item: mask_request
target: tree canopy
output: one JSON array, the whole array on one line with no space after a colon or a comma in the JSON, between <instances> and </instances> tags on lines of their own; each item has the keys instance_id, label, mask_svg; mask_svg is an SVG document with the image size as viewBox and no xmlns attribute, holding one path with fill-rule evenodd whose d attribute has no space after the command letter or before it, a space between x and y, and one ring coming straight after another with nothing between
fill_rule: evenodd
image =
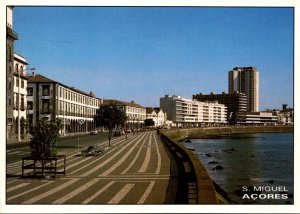
<instances>
[{"instance_id":1,"label":"tree canopy","mask_svg":"<svg viewBox=\"0 0 300 214\"><path fill-rule=\"evenodd\" d=\"M115 106L102 105L97 111L94 119L97 126L105 126L110 130L111 130L116 126L121 125L123 126L127 120L125 112L119 109Z\"/></svg>"},{"instance_id":2,"label":"tree canopy","mask_svg":"<svg viewBox=\"0 0 300 214\"><path fill-rule=\"evenodd\" d=\"M153 119L147 119L143 122L145 122L145 126L154 126L155 125L155 121L154 123Z\"/></svg>"},{"instance_id":3,"label":"tree canopy","mask_svg":"<svg viewBox=\"0 0 300 214\"><path fill-rule=\"evenodd\" d=\"M110 147L110 143L112 134L113 127L114 128L119 125L124 126L125 123L127 119L125 112L114 106L102 105L96 112L96 114L94 118L96 125L97 126L105 126L107 127L109 131L109 136L108 134L109 140L109 145Z\"/></svg>"}]
</instances>

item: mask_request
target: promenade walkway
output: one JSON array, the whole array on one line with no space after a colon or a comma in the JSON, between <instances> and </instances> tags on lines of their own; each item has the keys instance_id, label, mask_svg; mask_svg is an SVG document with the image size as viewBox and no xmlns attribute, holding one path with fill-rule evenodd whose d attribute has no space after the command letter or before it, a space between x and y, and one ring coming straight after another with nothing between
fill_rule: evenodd
<instances>
[{"instance_id":1,"label":"promenade walkway","mask_svg":"<svg viewBox=\"0 0 300 214\"><path fill-rule=\"evenodd\" d=\"M21 172L20 161L13 163L7 164L7 170L10 174L6 180L6 203L9 204L180 204L197 203L197 192L196 181L191 173L191 167L187 161L180 161L182 154L173 147L162 142L155 132L150 132L143 132L132 135L130 135L127 140L124 136L113 139L111 147L107 147L104 153L98 156L84 157L79 154L82 149L75 149L63 154L67 155L66 176L60 175L53 179L43 179L21 178ZM101 140L100 145L107 145L107 140ZM63 167L62 161L57 166Z\"/></svg>"}]
</instances>

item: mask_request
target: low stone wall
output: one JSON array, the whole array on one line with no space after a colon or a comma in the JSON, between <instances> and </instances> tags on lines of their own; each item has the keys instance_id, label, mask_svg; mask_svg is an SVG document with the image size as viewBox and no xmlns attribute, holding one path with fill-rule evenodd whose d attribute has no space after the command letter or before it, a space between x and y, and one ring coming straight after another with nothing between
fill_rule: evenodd
<instances>
[{"instance_id":1,"label":"low stone wall","mask_svg":"<svg viewBox=\"0 0 300 214\"><path fill-rule=\"evenodd\" d=\"M179 138L183 139L184 138L189 138L193 139L202 138L209 138L215 136L221 135L240 134L256 133L269 132L273 133L286 132L294 132L294 127L292 126L230 126L226 127L216 127L198 128L182 129L178 129L166 130L165 133L170 137L173 139Z\"/></svg>"},{"instance_id":2,"label":"low stone wall","mask_svg":"<svg viewBox=\"0 0 300 214\"><path fill-rule=\"evenodd\" d=\"M162 132L162 137L164 138L180 151L187 156L190 161L191 166L193 167L193 171L194 171L197 183L197 194L198 204L218 204L218 200L217 199L216 194L213 183L207 172L205 168L201 162L194 153L176 141L169 137L168 133Z\"/></svg>"}]
</instances>

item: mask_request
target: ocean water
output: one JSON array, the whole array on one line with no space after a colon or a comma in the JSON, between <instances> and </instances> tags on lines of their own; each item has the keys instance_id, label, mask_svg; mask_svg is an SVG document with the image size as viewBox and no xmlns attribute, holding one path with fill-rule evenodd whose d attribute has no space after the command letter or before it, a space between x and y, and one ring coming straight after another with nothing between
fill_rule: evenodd
<instances>
[{"instance_id":1,"label":"ocean water","mask_svg":"<svg viewBox=\"0 0 300 214\"><path fill-rule=\"evenodd\" d=\"M257 134L238 135L234 135L226 139L196 139L189 143L182 143L187 147L195 148L195 153L204 165L212 179L226 192L233 203L242 204L293 204L294 188L294 149L293 144L294 142L293 133L255 133Z\"/></svg>"}]
</instances>

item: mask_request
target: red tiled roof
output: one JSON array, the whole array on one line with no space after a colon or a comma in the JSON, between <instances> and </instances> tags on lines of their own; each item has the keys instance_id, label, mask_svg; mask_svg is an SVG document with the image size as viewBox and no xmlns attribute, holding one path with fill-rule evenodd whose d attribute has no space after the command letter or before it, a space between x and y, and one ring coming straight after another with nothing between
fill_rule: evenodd
<instances>
[{"instance_id":1,"label":"red tiled roof","mask_svg":"<svg viewBox=\"0 0 300 214\"><path fill-rule=\"evenodd\" d=\"M110 105L123 106L127 106L139 108L144 108L144 107L138 104L132 102L128 102L116 100L112 100L108 99L107 100L103 100L103 105Z\"/></svg>"},{"instance_id":2,"label":"red tiled roof","mask_svg":"<svg viewBox=\"0 0 300 214\"><path fill-rule=\"evenodd\" d=\"M39 74L37 74L33 76L29 76L28 79L28 83L33 83L37 82L46 83L59 83L55 81L54 81Z\"/></svg>"},{"instance_id":3,"label":"red tiled roof","mask_svg":"<svg viewBox=\"0 0 300 214\"><path fill-rule=\"evenodd\" d=\"M39 74L35 74L34 76L29 76L28 79L28 83L53 83L57 84L56 83L60 85L70 89L71 90L78 92L87 96L92 97L99 99L101 98L94 97L96 96L92 93L91 95L91 93L87 93L81 90L77 89L73 87L68 86L53 80L48 78L44 76Z\"/></svg>"},{"instance_id":4,"label":"red tiled roof","mask_svg":"<svg viewBox=\"0 0 300 214\"><path fill-rule=\"evenodd\" d=\"M146 114L150 114L155 110L153 108L149 107L147 108L146 109Z\"/></svg>"}]
</instances>

